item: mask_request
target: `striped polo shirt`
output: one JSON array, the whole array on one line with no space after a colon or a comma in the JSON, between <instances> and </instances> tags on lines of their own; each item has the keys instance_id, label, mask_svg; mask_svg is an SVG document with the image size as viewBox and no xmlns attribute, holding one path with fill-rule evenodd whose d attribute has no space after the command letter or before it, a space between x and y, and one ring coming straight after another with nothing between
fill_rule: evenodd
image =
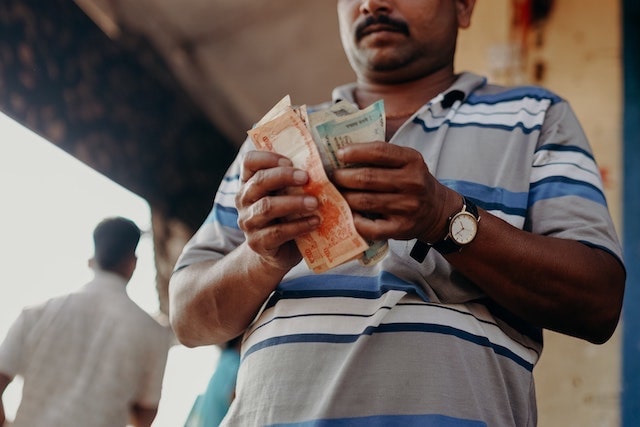
<instances>
[{"instance_id":1,"label":"striped polo shirt","mask_svg":"<svg viewBox=\"0 0 640 427\"><path fill-rule=\"evenodd\" d=\"M533 372L542 350L542 331L515 318L484 296L481 290L454 269L433 249L421 263L409 256L415 241L391 241L386 257L376 265L364 267L354 260L321 274L313 274L303 262L293 268L275 290L245 334L235 400L226 418L227 426L534 426L537 420ZM606 203L599 171L587 140L568 102L540 87L507 88L488 84L485 78L464 72L449 89L430 101L398 130L389 143L418 149L436 179L517 228L544 235L576 240L608 251L621 260L621 250ZM247 140L222 181L209 216L184 249L175 270L200 261L219 259L243 242L244 236L238 225L234 198L238 190L241 157L254 146ZM334 89L333 98L353 101L354 84Z\"/></svg>"}]
</instances>

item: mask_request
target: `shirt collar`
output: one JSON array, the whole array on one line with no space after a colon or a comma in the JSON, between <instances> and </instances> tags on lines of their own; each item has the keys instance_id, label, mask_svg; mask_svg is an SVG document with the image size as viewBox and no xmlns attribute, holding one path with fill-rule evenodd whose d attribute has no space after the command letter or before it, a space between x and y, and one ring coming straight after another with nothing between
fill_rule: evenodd
<instances>
[{"instance_id":1,"label":"shirt collar","mask_svg":"<svg viewBox=\"0 0 640 427\"><path fill-rule=\"evenodd\" d=\"M464 102L473 91L487 84L486 78L469 72L462 72L457 78L451 86L446 90L439 94L427 103L428 104L432 103L442 105L445 98L453 92L462 92L462 97L460 101ZM341 100L345 100L354 103L354 92L356 88L356 83L350 83L335 88L332 93L332 99L334 103ZM447 108L451 108L450 104Z\"/></svg>"},{"instance_id":2,"label":"shirt collar","mask_svg":"<svg viewBox=\"0 0 640 427\"><path fill-rule=\"evenodd\" d=\"M126 288L128 281L123 277L115 273L94 268L94 279L85 286L87 290L94 290L98 291L102 290L122 292L126 294Z\"/></svg>"}]
</instances>

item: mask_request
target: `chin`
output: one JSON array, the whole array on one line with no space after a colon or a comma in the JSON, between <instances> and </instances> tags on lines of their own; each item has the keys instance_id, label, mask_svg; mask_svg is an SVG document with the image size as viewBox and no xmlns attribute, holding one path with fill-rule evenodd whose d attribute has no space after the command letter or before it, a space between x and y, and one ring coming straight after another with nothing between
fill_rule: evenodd
<instances>
[{"instance_id":1,"label":"chin","mask_svg":"<svg viewBox=\"0 0 640 427\"><path fill-rule=\"evenodd\" d=\"M405 52L396 45L395 45L382 48L369 49L363 52L362 59L362 63L366 65L366 68L375 71L390 71L400 69L408 66L416 60L416 55L412 52Z\"/></svg>"},{"instance_id":2,"label":"chin","mask_svg":"<svg viewBox=\"0 0 640 427\"><path fill-rule=\"evenodd\" d=\"M378 54L373 57L368 57L365 63L365 68L372 72L389 72L393 71L400 70L408 65L408 64L404 59L396 57L392 57Z\"/></svg>"}]
</instances>

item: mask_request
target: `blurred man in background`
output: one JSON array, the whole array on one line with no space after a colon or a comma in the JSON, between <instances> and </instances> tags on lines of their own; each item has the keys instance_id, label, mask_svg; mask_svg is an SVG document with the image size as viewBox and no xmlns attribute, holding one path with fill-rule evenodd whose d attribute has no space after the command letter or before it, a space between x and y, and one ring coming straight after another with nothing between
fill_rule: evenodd
<instances>
[{"instance_id":1,"label":"blurred man in background","mask_svg":"<svg viewBox=\"0 0 640 427\"><path fill-rule=\"evenodd\" d=\"M141 235L140 229L130 220L119 216L102 220L93 231L94 256L89 262L95 273L95 278L76 292L51 299L40 305L25 308L10 329L0 348L0 396L18 374L24 381L21 401L12 427L59 426L108 427L132 425L136 427L147 427L151 425L157 412L171 335L168 329L162 326L128 297L126 289L137 265L136 249ZM5 421L4 409L0 401L0 427Z\"/></svg>"}]
</instances>

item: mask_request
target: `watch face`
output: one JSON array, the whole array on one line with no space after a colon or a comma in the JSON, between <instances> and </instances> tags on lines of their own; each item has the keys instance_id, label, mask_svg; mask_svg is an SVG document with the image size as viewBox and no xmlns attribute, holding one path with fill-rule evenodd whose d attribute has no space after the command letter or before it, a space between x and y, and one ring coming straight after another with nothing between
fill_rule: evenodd
<instances>
[{"instance_id":1,"label":"watch face","mask_svg":"<svg viewBox=\"0 0 640 427\"><path fill-rule=\"evenodd\" d=\"M452 218L450 225L450 234L453 241L459 245L465 245L469 243L474 239L477 232L477 220L471 213L464 211L466 212L461 212Z\"/></svg>"}]
</instances>

